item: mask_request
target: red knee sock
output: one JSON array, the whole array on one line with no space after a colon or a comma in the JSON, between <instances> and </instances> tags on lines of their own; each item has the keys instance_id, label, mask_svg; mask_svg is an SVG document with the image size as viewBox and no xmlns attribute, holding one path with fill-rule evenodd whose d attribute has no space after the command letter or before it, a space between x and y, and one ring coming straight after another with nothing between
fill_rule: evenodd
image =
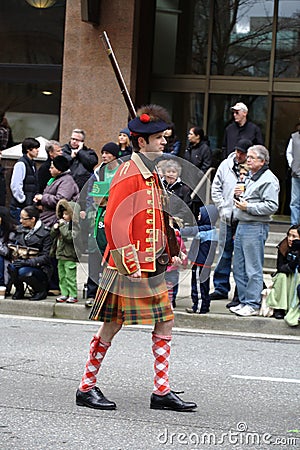
<instances>
[{"instance_id":1,"label":"red knee sock","mask_svg":"<svg viewBox=\"0 0 300 450\"><path fill-rule=\"evenodd\" d=\"M101 337L93 336L90 346L89 356L85 366L84 373L81 382L79 386L79 391L86 392L90 390L95 386L97 379L97 375L101 366L103 360L107 351L111 344L110 342L101 341Z\"/></svg>"},{"instance_id":2,"label":"red knee sock","mask_svg":"<svg viewBox=\"0 0 300 450\"><path fill-rule=\"evenodd\" d=\"M155 360L154 363L154 370L155 374L154 379L154 393L158 395L164 395L169 393L170 391L168 372L169 367L170 347L171 336L162 336L158 335L153 332L152 337L152 343L153 341L152 349Z\"/></svg>"}]
</instances>

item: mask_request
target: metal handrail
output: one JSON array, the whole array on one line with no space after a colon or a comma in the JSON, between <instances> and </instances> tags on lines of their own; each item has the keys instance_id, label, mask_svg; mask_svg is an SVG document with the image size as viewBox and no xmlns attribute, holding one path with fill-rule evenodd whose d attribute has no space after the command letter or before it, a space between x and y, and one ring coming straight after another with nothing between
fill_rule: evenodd
<instances>
[{"instance_id":1,"label":"metal handrail","mask_svg":"<svg viewBox=\"0 0 300 450\"><path fill-rule=\"evenodd\" d=\"M208 204L210 199L210 186L211 176L215 169L216 168L210 167L203 175L203 176L192 192L191 195L191 199L193 200L202 186L206 183L205 196L205 204ZM208 188L209 185L209 190Z\"/></svg>"}]
</instances>

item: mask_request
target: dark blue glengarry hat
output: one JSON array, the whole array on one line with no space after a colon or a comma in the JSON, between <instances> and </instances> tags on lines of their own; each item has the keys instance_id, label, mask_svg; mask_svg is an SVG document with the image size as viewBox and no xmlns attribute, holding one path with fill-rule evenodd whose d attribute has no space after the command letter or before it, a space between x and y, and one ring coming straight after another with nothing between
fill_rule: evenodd
<instances>
[{"instance_id":1,"label":"dark blue glengarry hat","mask_svg":"<svg viewBox=\"0 0 300 450\"><path fill-rule=\"evenodd\" d=\"M157 133L164 131L168 128L168 124L162 120L155 121L151 121L150 116L147 114L143 114L139 117L137 117L129 122L128 124L128 128L130 129L132 136L136 135L147 134L149 135Z\"/></svg>"},{"instance_id":2,"label":"dark blue glengarry hat","mask_svg":"<svg viewBox=\"0 0 300 450\"><path fill-rule=\"evenodd\" d=\"M149 135L161 132L166 130L170 125L170 119L167 111L162 107L158 105L146 105L138 110L137 117L133 119L128 123L128 127L130 131L132 136L145 135Z\"/></svg>"}]
</instances>

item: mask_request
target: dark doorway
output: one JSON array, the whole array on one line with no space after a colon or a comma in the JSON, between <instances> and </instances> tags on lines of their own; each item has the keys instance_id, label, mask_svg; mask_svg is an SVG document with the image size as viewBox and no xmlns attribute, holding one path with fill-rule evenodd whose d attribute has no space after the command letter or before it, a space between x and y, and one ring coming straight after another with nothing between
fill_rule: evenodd
<instances>
[{"instance_id":1,"label":"dark doorway","mask_svg":"<svg viewBox=\"0 0 300 450\"><path fill-rule=\"evenodd\" d=\"M300 98L280 97L273 97L273 113L271 134L270 155L270 168L280 180L280 206L278 214L283 215L290 215L290 210L289 206L290 200L291 183L290 179L291 175L286 158L286 150L291 133L296 130L296 125L300 120Z\"/></svg>"}]
</instances>

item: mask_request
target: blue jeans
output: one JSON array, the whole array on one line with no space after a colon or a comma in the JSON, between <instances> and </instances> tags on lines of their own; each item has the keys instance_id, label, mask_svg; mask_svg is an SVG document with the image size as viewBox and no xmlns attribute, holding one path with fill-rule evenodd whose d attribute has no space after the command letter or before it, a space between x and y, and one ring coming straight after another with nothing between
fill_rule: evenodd
<instances>
[{"instance_id":1,"label":"blue jeans","mask_svg":"<svg viewBox=\"0 0 300 450\"><path fill-rule=\"evenodd\" d=\"M172 302L176 301L177 293L178 295L178 291L179 285L178 287L179 279L179 271L177 270L173 270L169 271L165 271L165 280L167 285L170 301Z\"/></svg>"},{"instance_id":2,"label":"blue jeans","mask_svg":"<svg viewBox=\"0 0 300 450\"><path fill-rule=\"evenodd\" d=\"M230 282L230 277L232 260L234 244L233 243L233 228L229 225L222 221L220 221L219 238L219 259L216 267L214 271L213 281L214 285L214 289L216 293L227 296L231 289Z\"/></svg>"},{"instance_id":3,"label":"blue jeans","mask_svg":"<svg viewBox=\"0 0 300 450\"><path fill-rule=\"evenodd\" d=\"M194 264L192 267L191 291L191 295L193 304L192 308L194 312L199 312L201 307L205 309L209 310L210 304L209 296L210 274L210 268L201 266Z\"/></svg>"},{"instance_id":4,"label":"blue jeans","mask_svg":"<svg viewBox=\"0 0 300 450\"><path fill-rule=\"evenodd\" d=\"M290 203L291 217L291 225L296 225L300 223L300 178L292 177L291 180L291 199Z\"/></svg>"},{"instance_id":5,"label":"blue jeans","mask_svg":"<svg viewBox=\"0 0 300 450\"><path fill-rule=\"evenodd\" d=\"M250 222L248 223L239 223L237 227L235 238L233 264L233 273L237 288L240 302L245 305L247 304L255 309L259 309L261 302L261 293L263 289L263 274L264 252L265 243L268 236L269 228L269 223Z\"/></svg>"},{"instance_id":6,"label":"blue jeans","mask_svg":"<svg viewBox=\"0 0 300 450\"><path fill-rule=\"evenodd\" d=\"M0 285L3 286L5 285L5 260L3 256L0 256Z\"/></svg>"}]
</instances>

